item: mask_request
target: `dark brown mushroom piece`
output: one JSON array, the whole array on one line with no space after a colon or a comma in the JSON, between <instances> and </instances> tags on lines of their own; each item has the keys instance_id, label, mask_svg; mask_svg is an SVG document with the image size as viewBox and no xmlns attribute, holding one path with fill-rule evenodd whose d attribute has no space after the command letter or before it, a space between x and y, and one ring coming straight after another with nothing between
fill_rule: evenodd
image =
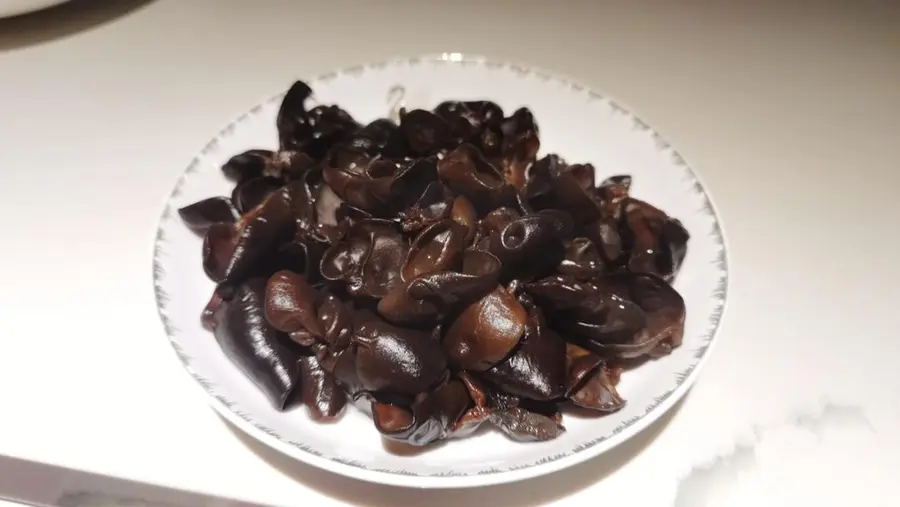
<instances>
[{"instance_id":1,"label":"dark brown mushroom piece","mask_svg":"<svg viewBox=\"0 0 900 507\"><path fill-rule=\"evenodd\" d=\"M276 119L276 123L281 149L288 149L302 151L309 139L311 139L314 131L308 110L306 108L306 102L312 94L312 89L302 81L296 81L289 89L282 100Z\"/></svg>"},{"instance_id":2,"label":"dark brown mushroom piece","mask_svg":"<svg viewBox=\"0 0 900 507\"><path fill-rule=\"evenodd\" d=\"M357 208L372 213L376 213L387 207L391 197L391 190L394 180L393 175L380 175L374 178L369 172L372 161L365 152L339 146L328 158L322 173L325 182L334 193L342 200Z\"/></svg>"},{"instance_id":3,"label":"dark brown mushroom piece","mask_svg":"<svg viewBox=\"0 0 900 507\"><path fill-rule=\"evenodd\" d=\"M347 399L345 391L338 385L332 374L323 369L315 356L305 356L300 361L301 399L308 408L311 418L317 421L324 421L336 419L343 411L346 405Z\"/></svg>"},{"instance_id":4,"label":"dark brown mushroom piece","mask_svg":"<svg viewBox=\"0 0 900 507\"><path fill-rule=\"evenodd\" d=\"M528 320L525 334L518 349L508 358L483 373L483 378L498 386L508 393L525 398L547 401L563 397L566 391L567 370L566 343L558 334L548 327L539 309L533 307L528 310Z\"/></svg>"},{"instance_id":5,"label":"dark brown mushroom piece","mask_svg":"<svg viewBox=\"0 0 900 507\"><path fill-rule=\"evenodd\" d=\"M203 267L209 277L217 283L237 284L259 268L258 262L268 256L269 252L292 234L293 225L290 198L285 188L271 195L261 204L243 215L236 224L215 224L208 229L204 238L203 249Z\"/></svg>"},{"instance_id":6,"label":"dark brown mushroom piece","mask_svg":"<svg viewBox=\"0 0 900 507\"><path fill-rule=\"evenodd\" d=\"M557 204L553 190L553 184L551 178L551 169L559 165L564 163L556 154L548 154L535 162L530 169L530 175L523 189L523 194L533 208L538 209L556 208L561 207Z\"/></svg>"},{"instance_id":7,"label":"dark brown mushroom piece","mask_svg":"<svg viewBox=\"0 0 900 507\"><path fill-rule=\"evenodd\" d=\"M441 181L435 181L428 184L422 193L412 205L398 213L404 231L409 232L417 231L450 216L454 203L455 195Z\"/></svg>"},{"instance_id":8,"label":"dark brown mushroom piece","mask_svg":"<svg viewBox=\"0 0 900 507\"><path fill-rule=\"evenodd\" d=\"M401 271L402 279L408 282L421 275L441 271L457 269L462 259L467 229L451 219L446 219L435 223L421 231L410 246L409 250Z\"/></svg>"},{"instance_id":9,"label":"dark brown mushroom piece","mask_svg":"<svg viewBox=\"0 0 900 507\"><path fill-rule=\"evenodd\" d=\"M390 322L403 326L422 326L435 321L440 313L437 306L426 298L414 298L409 291L410 283L403 283L394 286L377 304L377 312Z\"/></svg>"},{"instance_id":10,"label":"dark brown mushroom piece","mask_svg":"<svg viewBox=\"0 0 900 507\"><path fill-rule=\"evenodd\" d=\"M567 165L563 163L551 164L549 168L550 185L555 196L554 201L571 213L572 217L577 219L579 223L589 223L603 218L601 207L602 203L593 186L594 168L590 165Z\"/></svg>"},{"instance_id":11,"label":"dark brown mushroom piece","mask_svg":"<svg viewBox=\"0 0 900 507\"><path fill-rule=\"evenodd\" d=\"M465 387L469 397L472 401L472 406L469 407L452 426L449 431L449 435L456 437L463 437L472 433L485 422L489 421L493 409L489 405L487 394L482 383L473 377L471 373L465 371L461 371L457 373L459 379Z\"/></svg>"},{"instance_id":12,"label":"dark brown mushroom piece","mask_svg":"<svg viewBox=\"0 0 900 507\"><path fill-rule=\"evenodd\" d=\"M534 163L536 155L540 147L539 133L537 125L531 112L526 108L519 108L512 116L504 120L501 127L503 139L501 162L505 181L516 188L523 188L526 183L526 170Z\"/></svg>"},{"instance_id":13,"label":"dark brown mushroom piece","mask_svg":"<svg viewBox=\"0 0 900 507\"><path fill-rule=\"evenodd\" d=\"M672 283L680 269L687 255L687 244L691 236L679 219L670 218L663 223L659 268L660 274L667 282Z\"/></svg>"},{"instance_id":14,"label":"dark brown mushroom piece","mask_svg":"<svg viewBox=\"0 0 900 507\"><path fill-rule=\"evenodd\" d=\"M334 144L347 140L359 127L358 123L344 110L334 105L321 105L308 110L305 103L312 96L312 91L306 83L297 80L290 88L283 99L276 117L276 122L281 150L305 152L313 159L321 159Z\"/></svg>"},{"instance_id":15,"label":"dark brown mushroom piece","mask_svg":"<svg viewBox=\"0 0 900 507\"><path fill-rule=\"evenodd\" d=\"M494 290L466 308L453 322L445 334L443 342L448 358L457 368L475 371L484 371L505 359L519 342L526 330L527 312L515 297L498 285Z\"/></svg>"},{"instance_id":16,"label":"dark brown mushroom piece","mask_svg":"<svg viewBox=\"0 0 900 507\"><path fill-rule=\"evenodd\" d=\"M302 180L308 172L318 167L319 162L306 153L301 151L287 150L280 150L274 154L271 163L264 168L262 175L282 179L286 184L295 181Z\"/></svg>"},{"instance_id":17,"label":"dark brown mushroom piece","mask_svg":"<svg viewBox=\"0 0 900 507\"><path fill-rule=\"evenodd\" d=\"M547 252L542 248L552 244L562 246L563 242L571 236L573 228L572 219L568 214L559 210L542 210L533 214L515 218L505 225L502 230L495 234L492 240L492 250L502 261L517 262L531 255Z\"/></svg>"},{"instance_id":18,"label":"dark brown mushroom piece","mask_svg":"<svg viewBox=\"0 0 900 507\"><path fill-rule=\"evenodd\" d=\"M240 217L240 213L235 207L230 199L225 197L211 197L197 202L179 209L178 212L184 223L191 229L200 233L205 233L212 225L219 224L234 224Z\"/></svg>"},{"instance_id":19,"label":"dark brown mushroom piece","mask_svg":"<svg viewBox=\"0 0 900 507\"><path fill-rule=\"evenodd\" d=\"M579 164L570 164L565 171L572 175L579 187L589 192L595 190L595 178L596 170L592 164ZM604 183L608 183L606 180Z\"/></svg>"},{"instance_id":20,"label":"dark brown mushroom piece","mask_svg":"<svg viewBox=\"0 0 900 507\"><path fill-rule=\"evenodd\" d=\"M638 305L631 301L615 295L597 291L591 294L584 304L570 312L563 312L557 315L558 326L561 332L565 331L573 334L572 339L590 350L606 355L616 355L633 353L639 355L644 355L643 345L648 342L647 316Z\"/></svg>"},{"instance_id":21,"label":"dark brown mushroom piece","mask_svg":"<svg viewBox=\"0 0 900 507\"><path fill-rule=\"evenodd\" d=\"M611 269L623 267L627 260L627 252L623 244L622 233L620 225L620 220L611 216L604 216L604 217L588 224L582 227L583 234L593 242L597 247L598 251L601 255L606 266Z\"/></svg>"},{"instance_id":22,"label":"dark brown mushroom piece","mask_svg":"<svg viewBox=\"0 0 900 507\"><path fill-rule=\"evenodd\" d=\"M497 257L486 251L472 249L464 252L462 258L462 271L454 271L450 270L421 275L410 282L406 291L412 299L424 301L432 301L440 304L444 307L453 307L459 304L468 304L485 296L496 287L500 276L501 264Z\"/></svg>"},{"instance_id":23,"label":"dark brown mushroom piece","mask_svg":"<svg viewBox=\"0 0 900 507\"><path fill-rule=\"evenodd\" d=\"M509 203L515 193L505 189L506 185L502 172L488 162L477 148L470 144L462 144L442 158L437 164L438 178L452 190L467 197L480 214L486 213L498 206Z\"/></svg>"},{"instance_id":24,"label":"dark brown mushroom piece","mask_svg":"<svg viewBox=\"0 0 900 507\"><path fill-rule=\"evenodd\" d=\"M474 405L464 412L451 431L451 435L459 437L468 435L484 422L488 421L500 429L511 439L523 442L552 440L566 430L562 425L562 416L554 403L523 399L495 389L489 389L468 372L460 372L459 377L465 386Z\"/></svg>"},{"instance_id":25,"label":"dark brown mushroom piece","mask_svg":"<svg viewBox=\"0 0 900 507\"><path fill-rule=\"evenodd\" d=\"M325 183L323 182L315 186L312 190L314 196L316 221L315 230L328 240L340 236L340 234L333 234L334 230L339 228L338 211L344 201Z\"/></svg>"},{"instance_id":26,"label":"dark brown mushroom piece","mask_svg":"<svg viewBox=\"0 0 900 507\"><path fill-rule=\"evenodd\" d=\"M620 175L607 178L595 190L584 186L593 179L592 167L588 178L587 171L580 185L586 190L593 204L599 213L599 218L591 209L587 219L582 221L582 234L593 242L601 256L605 265L610 269L623 267L627 260L627 246L623 241L623 232L627 233L622 225L624 204L628 198L631 182L631 177L626 175Z\"/></svg>"},{"instance_id":27,"label":"dark brown mushroom piece","mask_svg":"<svg viewBox=\"0 0 900 507\"><path fill-rule=\"evenodd\" d=\"M360 221L377 218L372 213L353 206L346 202L342 202L339 207L336 214L338 222L350 224Z\"/></svg>"},{"instance_id":28,"label":"dark brown mushroom piece","mask_svg":"<svg viewBox=\"0 0 900 507\"><path fill-rule=\"evenodd\" d=\"M592 302L590 298L596 297L596 288L585 282L580 281L571 276L559 275L554 275L531 282L525 285L525 290L534 297L540 306L551 308L558 311L575 309L583 306L588 308Z\"/></svg>"},{"instance_id":29,"label":"dark brown mushroom piece","mask_svg":"<svg viewBox=\"0 0 900 507\"><path fill-rule=\"evenodd\" d=\"M348 347L351 340L353 329L353 310L334 293L325 293L317 309L317 315L319 326L323 331L323 340L331 350L340 351Z\"/></svg>"},{"instance_id":30,"label":"dark brown mushroom piece","mask_svg":"<svg viewBox=\"0 0 900 507\"><path fill-rule=\"evenodd\" d=\"M575 404L581 407L604 413L614 412L624 407L625 401L615 389L618 382L620 370L616 368L611 368L601 356L571 343L567 343L567 366L568 376L566 388L566 397Z\"/></svg>"},{"instance_id":31,"label":"dark brown mushroom piece","mask_svg":"<svg viewBox=\"0 0 900 507\"><path fill-rule=\"evenodd\" d=\"M201 322L204 328L210 331L215 331L217 323L215 318L217 309L225 302L223 293L218 286L214 291L201 313Z\"/></svg>"},{"instance_id":32,"label":"dark brown mushroom piece","mask_svg":"<svg viewBox=\"0 0 900 507\"><path fill-rule=\"evenodd\" d=\"M316 302L318 295L302 276L290 271L283 270L275 273L268 281L266 289L265 308L266 318L271 325L280 331L287 333L292 333L303 330L317 338L323 338L325 333L318 320L316 312Z\"/></svg>"},{"instance_id":33,"label":"dark brown mushroom piece","mask_svg":"<svg viewBox=\"0 0 900 507\"><path fill-rule=\"evenodd\" d=\"M667 281L672 281L685 257L689 234L679 221L671 218L658 208L638 199L628 198L624 203L624 225L627 248L630 252L627 266L629 271L636 273L646 273L660 276Z\"/></svg>"},{"instance_id":34,"label":"dark brown mushroom piece","mask_svg":"<svg viewBox=\"0 0 900 507\"><path fill-rule=\"evenodd\" d=\"M618 357L628 359L648 355L652 358L663 357L682 344L686 312L684 300L678 292L663 279L655 275L636 273L618 273L603 277L598 282L600 289L608 291L616 297L631 302L642 310L646 317L645 330L631 343L617 344L609 348Z\"/></svg>"},{"instance_id":35,"label":"dark brown mushroom piece","mask_svg":"<svg viewBox=\"0 0 900 507\"><path fill-rule=\"evenodd\" d=\"M506 226L514 220L521 218L522 214L514 208L506 207L498 207L485 215L478 222L476 230L476 234L473 240L473 245L477 248L485 250L490 250L490 244L491 236L495 234L500 234Z\"/></svg>"},{"instance_id":36,"label":"dark brown mushroom piece","mask_svg":"<svg viewBox=\"0 0 900 507\"><path fill-rule=\"evenodd\" d=\"M387 403L378 402L373 400L371 403L371 409L373 416L373 421L379 432L387 436L392 436L396 439L402 439L401 435L407 435L414 427L415 419L411 410L404 407Z\"/></svg>"},{"instance_id":37,"label":"dark brown mushroom piece","mask_svg":"<svg viewBox=\"0 0 900 507\"><path fill-rule=\"evenodd\" d=\"M616 273L599 278L596 285L590 285L583 303L566 312L557 313L555 322L559 330L567 333L568 337L587 349L607 357L618 359L634 359L646 356L653 358L665 355L682 342L685 310L681 296L661 278L649 274ZM534 285L528 288L534 291Z\"/></svg>"},{"instance_id":38,"label":"dark brown mushroom piece","mask_svg":"<svg viewBox=\"0 0 900 507\"><path fill-rule=\"evenodd\" d=\"M656 261L660 248L661 227L665 217L661 211L642 201L629 199L624 208L624 220L627 242L627 249L630 253L627 267L631 272L646 273L656 273L657 269Z\"/></svg>"},{"instance_id":39,"label":"dark brown mushroom piece","mask_svg":"<svg viewBox=\"0 0 900 507\"><path fill-rule=\"evenodd\" d=\"M584 281L590 280L603 273L605 269L605 264L604 260L597 249L593 241L584 237L576 237L567 243L564 258L557 267L557 271L562 274L571 276L577 280Z\"/></svg>"},{"instance_id":40,"label":"dark brown mushroom piece","mask_svg":"<svg viewBox=\"0 0 900 507\"><path fill-rule=\"evenodd\" d=\"M604 359L599 355L577 345L567 342L566 345L566 367L567 373L566 390L567 396L584 383L591 372L604 364Z\"/></svg>"},{"instance_id":41,"label":"dark brown mushroom piece","mask_svg":"<svg viewBox=\"0 0 900 507\"><path fill-rule=\"evenodd\" d=\"M296 224L296 234L299 239L308 240L322 240L317 234L318 217L317 212L317 196L319 183L315 182L322 175L318 170L307 172L299 178L286 184L288 195L290 196L293 216ZM342 203L338 202L338 206Z\"/></svg>"},{"instance_id":42,"label":"dark brown mushroom piece","mask_svg":"<svg viewBox=\"0 0 900 507\"><path fill-rule=\"evenodd\" d=\"M473 404L465 386L460 380L452 379L428 393L420 393L409 409L377 402L372 412L379 411L375 427L387 438L417 446L423 446L448 436L461 418Z\"/></svg>"},{"instance_id":43,"label":"dark brown mushroom piece","mask_svg":"<svg viewBox=\"0 0 900 507\"><path fill-rule=\"evenodd\" d=\"M414 155L425 156L435 154L443 148L455 144L450 126L445 120L429 111L418 109L408 111L402 111L400 115L400 123L399 128L405 139L407 146Z\"/></svg>"},{"instance_id":44,"label":"dark brown mushroom piece","mask_svg":"<svg viewBox=\"0 0 900 507\"><path fill-rule=\"evenodd\" d=\"M391 186L391 206L392 214L403 211L416 204L428 189L430 185L436 182L437 174L437 158L433 156L411 160L393 161L382 160L372 164L369 173L371 177L388 176L394 177Z\"/></svg>"},{"instance_id":45,"label":"dark brown mushroom piece","mask_svg":"<svg viewBox=\"0 0 900 507\"><path fill-rule=\"evenodd\" d=\"M362 267L361 273L362 287L363 292L369 296L378 298L386 295L395 287L401 284L401 265L407 256L408 246L405 239L393 227L380 229L371 234L371 246Z\"/></svg>"},{"instance_id":46,"label":"dark brown mushroom piece","mask_svg":"<svg viewBox=\"0 0 900 507\"><path fill-rule=\"evenodd\" d=\"M477 232L478 218L476 211L470 201L464 196L455 196L452 205L450 215L453 220L467 229L465 240L467 244L471 242Z\"/></svg>"},{"instance_id":47,"label":"dark brown mushroom piece","mask_svg":"<svg viewBox=\"0 0 900 507\"><path fill-rule=\"evenodd\" d=\"M431 392L418 397L411 407L417 424L417 429L404 440L414 445L424 445L443 438L450 434L452 430L472 405L472 401L465 385L459 379L451 379Z\"/></svg>"},{"instance_id":48,"label":"dark brown mushroom piece","mask_svg":"<svg viewBox=\"0 0 900 507\"><path fill-rule=\"evenodd\" d=\"M446 357L437 338L427 332L395 326L374 315L370 315L356 327L351 341L357 346L356 361L357 373L363 388L370 391L385 391L412 396L428 390L447 374Z\"/></svg>"},{"instance_id":49,"label":"dark brown mushroom piece","mask_svg":"<svg viewBox=\"0 0 900 507\"><path fill-rule=\"evenodd\" d=\"M296 349L287 345L286 338L267 322L264 309L266 280L261 278L253 278L237 286L231 299L220 304L215 310L215 338L226 355L261 390L276 409L284 410L292 394L300 383L300 370L299 363L301 356Z\"/></svg>"},{"instance_id":50,"label":"dark brown mushroom piece","mask_svg":"<svg viewBox=\"0 0 900 507\"><path fill-rule=\"evenodd\" d=\"M332 245L323 255L321 262L321 274L325 279L333 281L344 281L352 294L382 297L391 292L394 287L402 283L400 274L403 261L407 254L407 245L394 223L375 219L357 221L342 240Z\"/></svg>"},{"instance_id":51,"label":"dark brown mushroom piece","mask_svg":"<svg viewBox=\"0 0 900 507\"><path fill-rule=\"evenodd\" d=\"M440 313L446 313L458 310L460 305L467 305L481 298L493 290L497 285L501 266L499 260L488 252L477 250L466 250L463 254L461 271L452 270L440 271L420 275L408 282L397 286L378 302L378 312L389 321L397 324L416 326L434 322Z\"/></svg>"},{"instance_id":52,"label":"dark brown mushroom piece","mask_svg":"<svg viewBox=\"0 0 900 507\"><path fill-rule=\"evenodd\" d=\"M314 347L317 343L317 337L312 334L312 333L305 329L299 329L299 330L288 333L288 337L294 342L301 346L306 347Z\"/></svg>"},{"instance_id":53,"label":"dark brown mushroom piece","mask_svg":"<svg viewBox=\"0 0 900 507\"><path fill-rule=\"evenodd\" d=\"M316 344L314 347L316 357L321 367L327 372L332 375L335 380L344 390L349 398L355 400L362 396L366 393L362 387L356 368L356 353L357 351L355 347L348 347L341 350L333 350L322 344Z\"/></svg>"},{"instance_id":54,"label":"dark brown mushroom piece","mask_svg":"<svg viewBox=\"0 0 900 507\"><path fill-rule=\"evenodd\" d=\"M527 215L514 220L507 224L500 233L491 233L488 249L503 262L505 276L524 281L529 281L551 270L558 265L565 255L565 240L571 237L573 230L572 216L559 210L542 210L531 215Z\"/></svg>"},{"instance_id":55,"label":"dark brown mushroom piece","mask_svg":"<svg viewBox=\"0 0 900 507\"><path fill-rule=\"evenodd\" d=\"M313 129L311 137L304 142L302 150L317 160L322 159L335 145L342 144L350 138L353 133L358 129L359 125L348 112L335 105L321 105L309 110L308 117Z\"/></svg>"},{"instance_id":56,"label":"dark brown mushroom piece","mask_svg":"<svg viewBox=\"0 0 900 507\"><path fill-rule=\"evenodd\" d=\"M606 178L597 188L597 194L601 200L601 207L605 215L613 217L617 219L621 216L621 206L629 196L632 181L632 177L628 175L617 175Z\"/></svg>"},{"instance_id":57,"label":"dark brown mushroom piece","mask_svg":"<svg viewBox=\"0 0 900 507\"><path fill-rule=\"evenodd\" d=\"M346 144L352 148L362 150L371 156L379 155L389 157L395 157L401 155L406 149L398 125L386 119L377 119L352 133Z\"/></svg>"},{"instance_id":58,"label":"dark brown mushroom piece","mask_svg":"<svg viewBox=\"0 0 900 507\"><path fill-rule=\"evenodd\" d=\"M245 213L262 203L267 197L280 189L284 185L280 179L263 176L258 177L245 180L236 185L231 195L231 199L236 207L241 213Z\"/></svg>"},{"instance_id":59,"label":"dark brown mushroom piece","mask_svg":"<svg viewBox=\"0 0 900 507\"><path fill-rule=\"evenodd\" d=\"M276 272L280 270L288 270L300 274L311 284L316 284L322 280L319 271L319 265L327 245L317 241L305 241L296 237L291 241L283 243L267 258L259 263L266 268L267 274Z\"/></svg>"},{"instance_id":60,"label":"dark brown mushroom piece","mask_svg":"<svg viewBox=\"0 0 900 507\"><path fill-rule=\"evenodd\" d=\"M491 154L495 151L499 154L502 135L500 129L505 117L502 108L494 102L486 101L447 101L440 104L434 109L434 113L446 121L455 136L463 142L469 142L477 145L484 151Z\"/></svg>"},{"instance_id":61,"label":"dark brown mushroom piece","mask_svg":"<svg viewBox=\"0 0 900 507\"><path fill-rule=\"evenodd\" d=\"M493 401L497 406L492 410L489 419L494 425L500 429L511 439L522 442L544 441L551 440L561 435L565 430L561 423L558 412L550 415L529 409L507 395L494 392L494 397L500 399Z\"/></svg>"},{"instance_id":62,"label":"dark brown mushroom piece","mask_svg":"<svg viewBox=\"0 0 900 507\"><path fill-rule=\"evenodd\" d=\"M232 157L222 166L222 170L226 177L235 181L239 182L262 176L267 167L271 164L274 158L274 153L270 150L256 149L252 149Z\"/></svg>"},{"instance_id":63,"label":"dark brown mushroom piece","mask_svg":"<svg viewBox=\"0 0 900 507\"><path fill-rule=\"evenodd\" d=\"M517 402L518 406L530 412L544 416L562 426L563 424L563 416L560 408L561 400L551 400L543 401L526 398L519 398Z\"/></svg>"},{"instance_id":64,"label":"dark brown mushroom piece","mask_svg":"<svg viewBox=\"0 0 900 507\"><path fill-rule=\"evenodd\" d=\"M591 370L580 384L569 392L569 400L580 407L604 413L609 413L617 411L624 407L626 403L616 390L617 377L603 364Z\"/></svg>"},{"instance_id":65,"label":"dark brown mushroom piece","mask_svg":"<svg viewBox=\"0 0 900 507\"><path fill-rule=\"evenodd\" d=\"M635 343L643 343L647 335L647 317L638 305L608 289L604 291L590 283L579 282L569 277L555 276L539 280L525 286L525 290L534 295L536 299L555 309L553 323L556 329L566 334L567 338L590 350L602 355L626 350Z\"/></svg>"}]
</instances>

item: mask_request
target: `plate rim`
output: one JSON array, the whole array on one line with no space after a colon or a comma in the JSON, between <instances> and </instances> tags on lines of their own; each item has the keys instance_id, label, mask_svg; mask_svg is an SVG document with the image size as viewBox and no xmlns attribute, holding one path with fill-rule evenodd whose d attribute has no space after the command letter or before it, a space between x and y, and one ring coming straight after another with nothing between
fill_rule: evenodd
<instances>
[{"instance_id":1,"label":"plate rim","mask_svg":"<svg viewBox=\"0 0 900 507\"><path fill-rule=\"evenodd\" d=\"M607 101L614 110L631 118L635 128L651 132L659 151L669 151L675 165L683 169L690 178L694 189L704 201L704 210L713 220L711 233L719 247L716 263L721 273L710 298L716 303L709 317L709 328L705 337L705 344L695 352L695 361L688 368L677 374L675 387L656 397L641 415L626 420L607 434L576 446L567 452L550 454L533 463L503 469L493 468L471 473L446 472L428 475L401 469L374 469L352 460L324 457L322 453L303 443L291 441L252 419L250 415L234 410L234 403L212 390L212 383L196 372L190 364L191 359L177 342L176 331L166 314L167 297L161 282L165 272L161 258L164 248L166 223L173 218L172 200L179 194L188 177L196 171L207 153L217 146L219 139L230 134L237 125L266 105L283 97L286 90L270 96L234 118L195 154L166 199L157 225L153 251L153 285L158 314L168 340L183 367L206 394L207 401L222 417L258 442L309 465L358 480L395 486L425 488L454 488L483 486L514 482L562 470L600 455L638 434L655 422L685 396L696 380L712 351L728 305L729 273L728 242L719 212L700 173L660 133L642 120L632 107L606 93L602 94L563 73L509 60L496 60L484 56L458 53L439 53L408 57L391 58L372 63L353 65L308 78L309 83L326 82L344 74L358 76L367 70L397 65L417 65L423 63L442 63L466 66L479 65L494 69L507 69L522 76L533 75L562 84L570 91L585 93L592 98Z\"/></svg>"}]
</instances>

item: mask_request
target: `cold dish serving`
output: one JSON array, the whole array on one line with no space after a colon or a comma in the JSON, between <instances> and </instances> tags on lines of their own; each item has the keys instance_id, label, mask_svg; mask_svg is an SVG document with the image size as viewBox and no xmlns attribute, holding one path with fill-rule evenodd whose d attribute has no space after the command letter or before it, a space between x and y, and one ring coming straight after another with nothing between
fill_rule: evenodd
<instances>
[{"instance_id":1,"label":"cold dish serving","mask_svg":"<svg viewBox=\"0 0 900 507\"><path fill-rule=\"evenodd\" d=\"M507 115L493 101L443 102L433 110L401 110L398 124L384 118L362 125L337 105L308 107L313 90L297 81L286 94L277 115L278 151L254 149L233 156L221 169L236 184L230 196L211 197L178 210L186 225L203 236L202 267L217 286L201 317L226 355L281 411L303 403L315 420L336 419L350 401L369 405L375 426L384 437L417 445L467 434L487 422L517 441L549 440L563 433L561 409L578 406L601 415L617 411L626 404L615 388L623 370L667 354L681 343L685 319L685 302L671 284L686 254L689 235L679 220L629 194L631 178L612 169L598 185L592 164L569 164L553 153L538 158L540 143L536 120L526 107Z\"/></svg>"}]
</instances>

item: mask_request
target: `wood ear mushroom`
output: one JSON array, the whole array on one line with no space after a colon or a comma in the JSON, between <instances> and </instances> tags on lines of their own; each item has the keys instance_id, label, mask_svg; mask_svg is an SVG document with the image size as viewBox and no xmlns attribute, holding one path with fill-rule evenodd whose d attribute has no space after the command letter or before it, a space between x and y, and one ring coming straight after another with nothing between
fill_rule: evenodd
<instances>
[{"instance_id":1,"label":"wood ear mushroom","mask_svg":"<svg viewBox=\"0 0 900 507\"><path fill-rule=\"evenodd\" d=\"M432 109L400 109L399 121L382 118L363 124L336 104L312 103L313 89L299 80L288 89L277 112L275 149L249 149L228 159L220 170L234 184L228 196L211 196L178 209L185 226L202 236L202 268L216 287L199 317L226 355L278 411L304 404L312 420L338 420L350 401L370 404L374 427L383 438L421 446L443 439L463 437L488 424L517 442L545 441L564 433L562 406L575 406L603 415L617 411L627 404L616 388L624 365L663 357L682 344L686 315L685 302L672 284L688 254L689 233L685 223L633 195L631 175L599 173L606 167L568 162L554 153L538 155L541 144L537 120L526 107L506 112L488 100L444 101Z\"/></svg>"}]
</instances>

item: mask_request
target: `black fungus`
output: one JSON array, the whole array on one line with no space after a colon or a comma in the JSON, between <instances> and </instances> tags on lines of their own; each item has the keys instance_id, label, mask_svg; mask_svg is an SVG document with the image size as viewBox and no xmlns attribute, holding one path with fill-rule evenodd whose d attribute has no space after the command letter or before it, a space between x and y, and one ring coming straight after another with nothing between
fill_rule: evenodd
<instances>
[{"instance_id":1,"label":"black fungus","mask_svg":"<svg viewBox=\"0 0 900 507\"><path fill-rule=\"evenodd\" d=\"M590 163L570 163L553 153L541 156L538 123L526 107L508 114L492 101L444 101L432 109L401 110L399 123L381 118L362 125L337 104L314 104L312 88L299 80L286 92L276 117L278 150L252 149L231 157L221 169L234 184L230 195L207 198L178 210L187 227L203 235L202 267L216 286L200 317L226 354L280 411L292 402L306 405L313 420L335 420L350 400L371 402L375 427L386 438L416 445L467 435L483 424L493 425L518 442L554 439L564 431L560 406L567 402L603 414L621 409L626 402L616 389L623 364L664 356L682 343L685 318L685 302L671 285L686 257L690 236L683 222L633 195L631 176L614 173L603 178Z\"/></svg>"}]
</instances>

